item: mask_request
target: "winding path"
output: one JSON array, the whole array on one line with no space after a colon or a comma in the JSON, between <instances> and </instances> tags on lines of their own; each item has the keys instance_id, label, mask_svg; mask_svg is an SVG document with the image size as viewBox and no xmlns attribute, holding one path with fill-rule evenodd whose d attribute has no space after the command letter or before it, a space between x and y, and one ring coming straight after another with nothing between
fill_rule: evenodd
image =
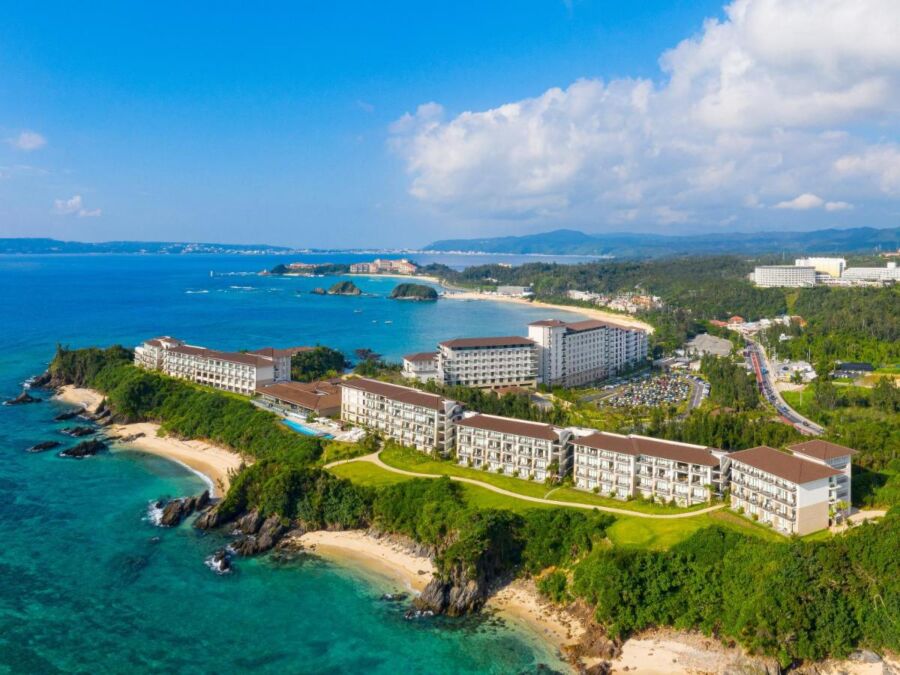
<instances>
[{"instance_id":1,"label":"winding path","mask_svg":"<svg viewBox=\"0 0 900 675\"><path fill-rule=\"evenodd\" d=\"M488 483L473 479L459 476L447 475L451 480L469 484L506 496L530 502L561 507L578 508L588 510L596 510L622 515L653 519L677 519L688 518L712 512L724 508L724 504L715 505L699 510L675 514L653 514L624 509L574 502L569 502L529 496L507 490ZM441 475L415 472L399 469L384 463L377 452L355 458L335 461L325 465L325 469L355 462L369 462L385 470L402 475L419 478L437 478Z\"/></svg>"}]
</instances>

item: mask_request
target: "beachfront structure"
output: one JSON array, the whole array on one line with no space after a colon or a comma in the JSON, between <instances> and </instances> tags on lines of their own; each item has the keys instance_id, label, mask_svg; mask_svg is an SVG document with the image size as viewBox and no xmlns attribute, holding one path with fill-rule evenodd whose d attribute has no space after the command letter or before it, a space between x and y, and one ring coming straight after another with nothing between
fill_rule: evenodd
<instances>
[{"instance_id":1,"label":"beachfront structure","mask_svg":"<svg viewBox=\"0 0 900 675\"><path fill-rule=\"evenodd\" d=\"M503 285L499 285L496 290L497 295L512 297L520 297L522 298L534 296L533 289L529 286Z\"/></svg>"},{"instance_id":2,"label":"beachfront structure","mask_svg":"<svg viewBox=\"0 0 900 675\"><path fill-rule=\"evenodd\" d=\"M852 501L851 486L851 457L856 454L855 450L833 443L819 439L812 440L788 446L788 448L794 455L803 459L827 466L840 472L834 479L829 499L830 507L837 508L842 501L848 508Z\"/></svg>"},{"instance_id":3,"label":"beachfront structure","mask_svg":"<svg viewBox=\"0 0 900 675\"><path fill-rule=\"evenodd\" d=\"M802 267L813 267L819 273L828 275L833 278L840 278L842 275L846 266L846 261L844 258L824 257L809 257L803 258L795 259L795 266Z\"/></svg>"},{"instance_id":4,"label":"beachfront structure","mask_svg":"<svg viewBox=\"0 0 900 675\"><path fill-rule=\"evenodd\" d=\"M282 414L297 414L305 416L326 417L338 415L341 409L341 391L338 385L339 379L307 383L303 382L278 382L257 387L256 392L259 396L259 402L269 409Z\"/></svg>"},{"instance_id":5,"label":"beachfront structure","mask_svg":"<svg viewBox=\"0 0 900 675\"><path fill-rule=\"evenodd\" d=\"M538 361L538 381L549 386L573 387L602 380L645 361L648 353L648 336L645 330L597 320L589 320L569 323L555 319L532 322L528 327L528 336L537 345Z\"/></svg>"},{"instance_id":6,"label":"beachfront structure","mask_svg":"<svg viewBox=\"0 0 900 675\"><path fill-rule=\"evenodd\" d=\"M496 389L511 386L535 386L537 379L537 353L535 343L530 339L518 336L462 338L445 341L439 344L437 360L437 379L444 384Z\"/></svg>"},{"instance_id":7,"label":"beachfront structure","mask_svg":"<svg viewBox=\"0 0 900 675\"><path fill-rule=\"evenodd\" d=\"M276 357L259 354L235 352L224 352L187 344L180 340L167 336L146 341L135 349L134 365L150 370L156 370L170 376L191 381L226 391L252 396L259 386L276 381ZM290 368L282 365L279 370L279 378L290 378Z\"/></svg>"},{"instance_id":8,"label":"beachfront structure","mask_svg":"<svg viewBox=\"0 0 900 675\"><path fill-rule=\"evenodd\" d=\"M416 389L365 378L352 378L341 383L341 420L370 429L401 444L413 447L426 452L436 451L445 454L455 448L455 428L454 421L462 412L462 407L458 402L433 394L420 391Z\"/></svg>"},{"instance_id":9,"label":"beachfront structure","mask_svg":"<svg viewBox=\"0 0 900 675\"><path fill-rule=\"evenodd\" d=\"M753 276L754 282L758 287L810 287L816 285L816 269L812 266L805 266L776 265L772 266L756 266Z\"/></svg>"},{"instance_id":10,"label":"beachfront structure","mask_svg":"<svg viewBox=\"0 0 900 675\"><path fill-rule=\"evenodd\" d=\"M576 436L571 439L575 487L624 500L639 496L667 503L673 501L681 507L709 501L712 495L721 493L724 457L726 453L703 446L655 439L638 435L623 435L604 432L598 432L585 436Z\"/></svg>"},{"instance_id":11,"label":"beachfront structure","mask_svg":"<svg viewBox=\"0 0 900 675\"><path fill-rule=\"evenodd\" d=\"M568 440L573 431L546 424L483 414L469 414L456 421L456 450L458 463L526 479L530 478L543 483L549 476L562 477L568 470Z\"/></svg>"},{"instance_id":12,"label":"beachfront structure","mask_svg":"<svg viewBox=\"0 0 900 675\"><path fill-rule=\"evenodd\" d=\"M762 446L730 453L730 495L731 507L742 511L784 534L804 535L828 527L832 500L837 488L837 477L843 475L841 471L821 462L816 462L768 447Z\"/></svg>"},{"instance_id":13,"label":"beachfront structure","mask_svg":"<svg viewBox=\"0 0 900 675\"><path fill-rule=\"evenodd\" d=\"M349 272L355 274L391 274L414 275L418 270L418 266L414 263L406 259L375 259L375 261L350 264Z\"/></svg>"},{"instance_id":14,"label":"beachfront structure","mask_svg":"<svg viewBox=\"0 0 900 675\"><path fill-rule=\"evenodd\" d=\"M437 352L421 352L405 355L402 360L402 373L404 377L422 382L434 381L438 378L437 356Z\"/></svg>"}]
</instances>

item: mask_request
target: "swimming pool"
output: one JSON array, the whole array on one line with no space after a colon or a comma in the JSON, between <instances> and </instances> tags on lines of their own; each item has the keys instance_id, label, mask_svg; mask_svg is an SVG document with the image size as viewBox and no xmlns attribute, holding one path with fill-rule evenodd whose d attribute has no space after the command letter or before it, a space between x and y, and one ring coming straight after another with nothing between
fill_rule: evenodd
<instances>
[{"instance_id":1,"label":"swimming pool","mask_svg":"<svg viewBox=\"0 0 900 675\"><path fill-rule=\"evenodd\" d=\"M287 426L293 430L304 435L318 437L325 439L333 439L333 435L319 432L318 431L293 420L287 419L283 419L282 422Z\"/></svg>"}]
</instances>

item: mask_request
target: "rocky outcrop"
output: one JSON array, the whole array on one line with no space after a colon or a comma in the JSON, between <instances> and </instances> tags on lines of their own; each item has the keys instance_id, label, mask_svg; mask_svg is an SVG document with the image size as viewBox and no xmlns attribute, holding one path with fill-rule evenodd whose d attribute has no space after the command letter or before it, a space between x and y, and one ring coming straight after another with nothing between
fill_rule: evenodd
<instances>
[{"instance_id":1,"label":"rocky outcrop","mask_svg":"<svg viewBox=\"0 0 900 675\"><path fill-rule=\"evenodd\" d=\"M64 412L54 417L54 421L67 421L79 416L86 414L86 409L83 407Z\"/></svg>"},{"instance_id":2,"label":"rocky outcrop","mask_svg":"<svg viewBox=\"0 0 900 675\"><path fill-rule=\"evenodd\" d=\"M80 443L73 447L62 451L58 455L62 457L80 459L96 454L107 449L107 445L102 441L95 439L91 439Z\"/></svg>"},{"instance_id":3,"label":"rocky outcrop","mask_svg":"<svg viewBox=\"0 0 900 675\"><path fill-rule=\"evenodd\" d=\"M44 373L30 378L26 385L30 388L41 388L48 387L51 383L52 377L49 371L45 371Z\"/></svg>"},{"instance_id":4,"label":"rocky outcrop","mask_svg":"<svg viewBox=\"0 0 900 675\"><path fill-rule=\"evenodd\" d=\"M324 288L320 287L316 287L311 290L310 293L316 295L325 295L328 293L327 292Z\"/></svg>"},{"instance_id":5,"label":"rocky outcrop","mask_svg":"<svg viewBox=\"0 0 900 675\"><path fill-rule=\"evenodd\" d=\"M88 426L80 426L76 427L70 427L64 428L59 432L70 437L77 438L92 435L96 433L96 429Z\"/></svg>"},{"instance_id":6,"label":"rocky outcrop","mask_svg":"<svg viewBox=\"0 0 900 675\"><path fill-rule=\"evenodd\" d=\"M340 281L330 287L327 292L328 295L357 296L362 295L362 291L351 281Z\"/></svg>"},{"instance_id":7,"label":"rocky outcrop","mask_svg":"<svg viewBox=\"0 0 900 675\"><path fill-rule=\"evenodd\" d=\"M224 524L226 520L221 514L218 508L214 507L200 514L194 523L194 527L203 530L210 530L218 527Z\"/></svg>"},{"instance_id":8,"label":"rocky outcrop","mask_svg":"<svg viewBox=\"0 0 900 675\"><path fill-rule=\"evenodd\" d=\"M167 527L174 527L180 524L182 520L195 512L204 508L209 504L210 498L209 491L205 490L201 495L190 497L171 500L163 505L161 502L157 502L157 506L164 508L160 520L160 525Z\"/></svg>"},{"instance_id":9,"label":"rocky outcrop","mask_svg":"<svg viewBox=\"0 0 900 675\"><path fill-rule=\"evenodd\" d=\"M431 611L437 614L446 614L450 616L460 616L476 612L482 608L488 596L488 586L485 580L461 578L457 575L452 575L445 580L435 575L419 597L415 599L414 605L417 609Z\"/></svg>"},{"instance_id":10,"label":"rocky outcrop","mask_svg":"<svg viewBox=\"0 0 900 675\"><path fill-rule=\"evenodd\" d=\"M207 559L206 563L208 567L218 574L225 574L231 571L232 567L229 553L227 549L223 548L218 550L211 556Z\"/></svg>"},{"instance_id":11,"label":"rocky outcrop","mask_svg":"<svg viewBox=\"0 0 900 675\"><path fill-rule=\"evenodd\" d=\"M237 530L241 534L232 546L236 553L243 556L255 555L270 550L275 546L288 530L278 515L272 515L264 519L256 510L240 518L237 523Z\"/></svg>"},{"instance_id":12,"label":"rocky outcrop","mask_svg":"<svg viewBox=\"0 0 900 675\"><path fill-rule=\"evenodd\" d=\"M38 403L43 400L30 395L29 391L25 388L19 395L14 398L6 400L3 404L8 406L34 403Z\"/></svg>"},{"instance_id":13,"label":"rocky outcrop","mask_svg":"<svg viewBox=\"0 0 900 675\"><path fill-rule=\"evenodd\" d=\"M61 443L57 441L44 441L36 444L27 449L27 452L34 453L42 452L48 450L55 448L61 445Z\"/></svg>"}]
</instances>

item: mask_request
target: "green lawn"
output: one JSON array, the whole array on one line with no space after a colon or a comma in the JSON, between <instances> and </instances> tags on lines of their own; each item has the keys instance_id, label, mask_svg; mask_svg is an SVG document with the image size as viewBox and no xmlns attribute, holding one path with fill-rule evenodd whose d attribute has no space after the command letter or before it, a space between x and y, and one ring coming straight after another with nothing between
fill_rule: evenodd
<instances>
[{"instance_id":1,"label":"green lawn","mask_svg":"<svg viewBox=\"0 0 900 675\"><path fill-rule=\"evenodd\" d=\"M352 462L327 469L336 476L350 480L355 483L375 487L380 487L410 480L409 478L383 469L369 462Z\"/></svg>"},{"instance_id":2,"label":"green lawn","mask_svg":"<svg viewBox=\"0 0 900 675\"><path fill-rule=\"evenodd\" d=\"M381 460L386 464L395 468L422 473L466 477L496 486L509 491L531 497L546 498L562 501L630 510L637 512L666 514L688 512L705 508L706 504L685 508L672 507L635 500L626 502L604 497L568 487L554 488L545 484L486 471L462 466L451 461L440 461L418 451L388 443L380 455Z\"/></svg>"},{"instance_id":3,"label":"green lawn","mask_svg":"<svg viewBox=\"0 0 900 675\"><path fill-rule=\"evenodd\" d=\"M324 465L336 461L354 458L363 455L368 454L368 450L357 443L329 440L324 443L323 453L318 463Z\"/></svg>"}]
</instances>

